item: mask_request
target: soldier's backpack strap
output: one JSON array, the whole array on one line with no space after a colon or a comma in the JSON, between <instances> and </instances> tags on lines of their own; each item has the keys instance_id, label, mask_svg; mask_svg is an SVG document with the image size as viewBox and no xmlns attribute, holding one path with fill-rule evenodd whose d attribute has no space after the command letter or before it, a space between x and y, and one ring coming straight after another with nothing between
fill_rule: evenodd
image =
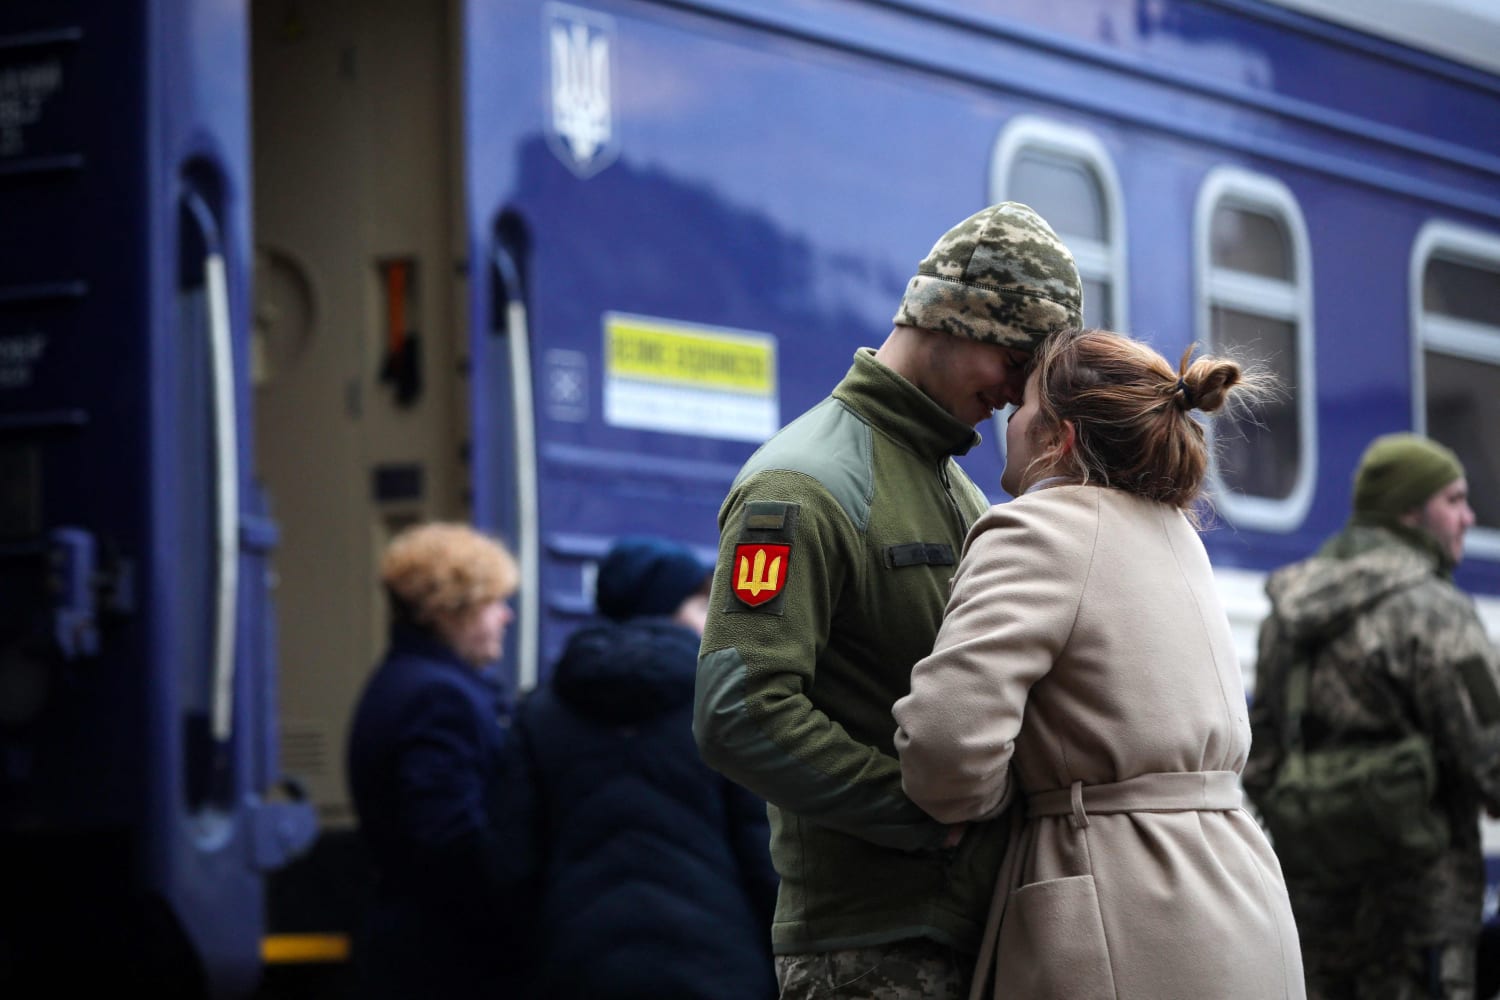
<instances>
[{"instance_id":1,"label":"soldier's backpack strap","mask_svg":"<svg viewBox=\"0 0 1500 1000\"><path fill-rule=\"evenodd\" d=\"M1302 725L1307 706L1310 681L1310 659L1311 647L1305 644L1299 644L1299 655L1295 656L1288 673L1285 685L1285 723L1280 731L1283 752L1290 753L1300 750L1303 742Z\"/></svg>"}]
</instances>

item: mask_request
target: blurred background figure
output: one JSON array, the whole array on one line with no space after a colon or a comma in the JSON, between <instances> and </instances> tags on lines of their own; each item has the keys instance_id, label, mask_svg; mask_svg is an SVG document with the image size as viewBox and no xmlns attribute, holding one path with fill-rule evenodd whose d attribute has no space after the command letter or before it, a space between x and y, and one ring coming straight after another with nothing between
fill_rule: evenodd
<instances>
[{"instance_id":1,"label":"blurred background figure","mask_svg":"<svg viewBox=\"0 0 1500 1000\"><path fill-rule=\"evenodd\" d=\"M392 623L388 651L364 689L352 725L347 755L351 789L362 835L376 870L375 898L356 946L360 996L373 998L474 997L496 1000L519 994L517 957L525 950L510 923L521 913L519 883L527 871L523 846L506 834L508 821L526 808L512 798L526 787L506 774L506 748L512 705L503 688L487 669L500 658L505 628L514 616L505 601L517 588L518 568L502 544L460 523L430 523L407 529L392 540L383 556L379 574L390 600Z\"/></svg>"},{"instance_id":2,"label":"blurred background figure","mask_svg":"<svg viewBox=\"0 0 1500 1000\"><path fill-rule=\"evenodd\" d=\"M712 569L679 543L648 537L622 537L599 566L595 604L606 621L583 629L572 636L546 685L528 698L517 718L518 749L528 757L537 812L534 830L542 857L542 938L536 995L540 998L695 998L763 1000L776 994L768 932L778 883L769 855L769 831L764 801L709 769L700 759L690 731L696 664Z\"/></svg>"},{"instance_id":3,"label":"blurred background figure","mask_svg":"<svg viewBox=\"0 0 1500 1000\"><path fill-rule=\"evenodd\" d=\"M1331 811L1303 810L1276 845L1296 913L1311 1000L1425 997L1468 1000L1476 996L1476 954L1486 882L1479 813L1500 814L1500 693L1495 682L1500 661L1471 598L1452 581L1474 517L1464 465L1453 451L1420 435L1396 432L1371 441L1356 468L1349 522L1311 557L1273 572L1265 586L1272 608L1259 637L1257 696L1251 715L1254 736L1243 782L1276 834L1278 774L1295 753L1348 750L1379 790L1378 809L1391 831L1334 828ZM1399 777L1370 770L1380 751L1415 735L1431 758L1415 796L1397 795Z\"/></svg>"}]
</instances>

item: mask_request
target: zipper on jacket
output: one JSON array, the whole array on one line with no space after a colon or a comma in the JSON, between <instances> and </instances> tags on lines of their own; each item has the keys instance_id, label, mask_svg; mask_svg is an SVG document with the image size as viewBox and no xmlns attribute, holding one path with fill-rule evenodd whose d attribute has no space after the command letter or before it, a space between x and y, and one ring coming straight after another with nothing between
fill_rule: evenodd
<instances>
[{"instance_id":1,"label":"zipper on jacket","mask_svg":"<svg viewBox=\"0 0 1500 1000\"><path fill-rule=\"evenodd\" d=\"M952 492L950 478L947 471L948 460L945 458L939 462L938 467L939 477L958 527L958 537L961 543L967 537L968 528L962 510Z\"/></svg>"}]
</instances>

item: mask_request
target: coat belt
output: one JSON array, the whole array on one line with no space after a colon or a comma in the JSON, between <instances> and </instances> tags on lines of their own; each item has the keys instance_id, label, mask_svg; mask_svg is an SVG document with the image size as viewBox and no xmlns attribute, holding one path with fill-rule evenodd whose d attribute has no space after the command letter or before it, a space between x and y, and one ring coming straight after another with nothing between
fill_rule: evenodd
<instances>
[{"instance_id":1,"label":"coat belt","mask_svg":"<svg viewBox=\"0 0 1500 1000\"><path fill-rule=\"evenodd\" d=\"M1088 814L1234 810L1242 807L1243 794L1238 773L1233 771L1204 771L1200 772L1159 772L1143 774L1120 782L1093 784L1076 781L1069 787L1043 791L1029 795L1027 801L1029 817L1068 815L1074 829L1088 826Z\"/></svg>"}]
</instances>

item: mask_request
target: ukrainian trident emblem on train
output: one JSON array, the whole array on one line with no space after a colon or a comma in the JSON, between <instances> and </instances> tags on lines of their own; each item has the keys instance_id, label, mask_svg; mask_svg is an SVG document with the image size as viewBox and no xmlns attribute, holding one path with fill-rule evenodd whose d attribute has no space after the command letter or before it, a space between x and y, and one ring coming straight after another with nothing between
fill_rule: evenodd
<instances>
[{"instance_id":1,"label":"ukrainian trident emblem on train","mask_svg":"<svg viewBox=\"0 0 1500 1000\"><path fill-rule=\"evenodd\" d=\"M545 16L545 39L551 78L547 140L554 153L580 178L591 177L612 163L619 150L612 115L612 54L614 46L614 21L600 14L561 4L548 4Z\"/></svg>"}]
</instances>

